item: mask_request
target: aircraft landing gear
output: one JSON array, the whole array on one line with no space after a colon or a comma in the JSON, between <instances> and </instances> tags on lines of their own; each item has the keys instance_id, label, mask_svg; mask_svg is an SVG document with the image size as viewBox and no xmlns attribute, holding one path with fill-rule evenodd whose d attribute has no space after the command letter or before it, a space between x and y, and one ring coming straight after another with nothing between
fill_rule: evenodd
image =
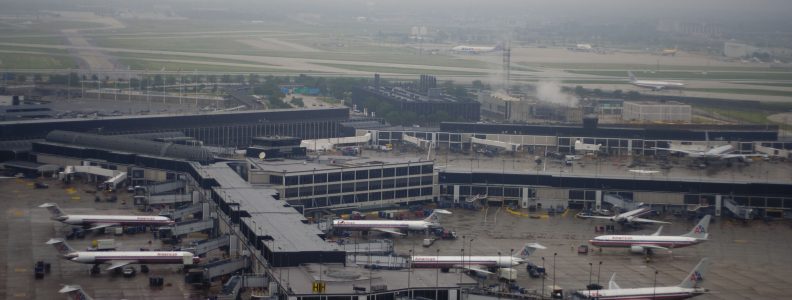
<instances>
[{"instance_id":1,"label":"aircraft landing gear","mask_svg":"<svg viewBox=\"0 0 792 300\"><path fill-rule=\"evenodd\" d=\"M100 274L101 270L99 266L100 265L94 265L90 270L90 274L92 275L96 275Z\"/></svg>"}]
</instances>

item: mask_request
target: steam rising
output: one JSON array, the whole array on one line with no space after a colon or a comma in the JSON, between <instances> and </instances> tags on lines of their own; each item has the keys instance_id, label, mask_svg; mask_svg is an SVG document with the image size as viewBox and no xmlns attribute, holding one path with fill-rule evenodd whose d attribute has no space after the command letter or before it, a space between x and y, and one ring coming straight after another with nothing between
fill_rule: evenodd
<instances>
[{"instance_id":1,"label":"steam rising","mask_svg":"<svg viewBox=\"0 0 792 300\"><path fill-rule=\"evenodd\" d=\"M578 99L572 95L562 92L561 86L558 82L552 81L539 81L536 86L536 95L539 100L544 102L551 103L559 105L566 107L578 107Z\"/></svg>"}]
</instances>

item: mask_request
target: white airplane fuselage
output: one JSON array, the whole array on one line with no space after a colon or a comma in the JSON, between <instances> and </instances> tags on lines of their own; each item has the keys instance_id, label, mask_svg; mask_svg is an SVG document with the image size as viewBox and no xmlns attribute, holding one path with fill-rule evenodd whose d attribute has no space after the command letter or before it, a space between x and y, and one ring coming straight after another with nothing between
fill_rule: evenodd
<instances>
[{"instance_id":1,"label":"white airplane fuselage","mask_svg":"<svg viewBox=\"0 0 792 300\"><path fill-rule=\"evenodd\" d=\"M496 50L496 47L492 47L472 46L467 46L461 45L452 48L452 51L462 53L478 54L491 52Z\"/></svg>"},{"instance_id":2,"label":"white airplane fuselage","mask_svg":"<svg viewBox=\"0 0 792 300\"><path fill-rule=\"evenodd\" d=\"M635 246L641 246L650 245L668 248L680 248L694 245L700 243L701 240L692 237L676 236L661 236L639 235L602 235L588 241L591 245L599 247L614 247L629 248Z\"/></svg>"},{"instance_id":3,"label":"white airplane fuselage","mask_svg":"<svg viewBox=\"0 0 792 300\"><path fill-rule=\"evenodd\" d=\"M376 229L408 230L414 231L425 230L436 225L429 222L421 220L408 221L402 220L333 220L333 227L339 229L343 230L366 231Z\"/></svg>"},{"instance_id":4,"label":"white airplane fuselage","mask_svg":"<svg viewBox=\"0 0 792 300\"><path fill-rule=\"evenodd\" d=\"M189 252L183 251L78 251L63 255L64 258L75 262L87 264L94 264L111 263L115 261L133 261L139 264L179 264L190 265L198 263L200 259Z\"/></svg>"},{"instance_id":5,"label":"white airplane fuselage","mask_svg":"<svg viewBox=\"0 0 792 300\"><path fill-rule=\"evenodd\" d=\"M88 226L96 224L117 224L123 226L149 225L160 226L164 226L173 225L174 223L171 219L161 216L135 216L127 215L129 216L119 215L115 216L109 215L62 215L64 216L53 217L53 219L69 225L77 225Z\"/></svg>"},{"instance_id":6,"label":"white airplane fuselage","mask_svg":"<svg viewBox=\"0 0 792 300\"><path fill-rule=\"evenodd\" d=\"M504 268L508 268L519 265L526 261L522 258L505 255L503 256L412 256L411 263L412 267L417 268L451 268L465 266L478 266Z\"/></svg>"},{"instance_id":7,"label":"white airplane fuselage","mask_svg":"<svg viewBox=\"0 0 792 300\"><path fill-rule=\"evenodd\" d=\"M707 290L702 288L685 288L674 286L668 287L658 287L614 289L598 290L586 290L574 292L572 299L596 299L601 300L618 299L620 300L629 299L687 299L707 292Z\"/></svg>"},{"instance_id":8,"label":"white airplane fuselage","mask_svg":"<svg viewBox=\"0 0 792 300\"><path fill-rule=\"evenodd\" d=\"M635 86L654 89L659 90L659 89L680 88L684 86L684 83L675 82L661 81L639 80L633 80L629 82Z\"/></svg>"}]
</instances>

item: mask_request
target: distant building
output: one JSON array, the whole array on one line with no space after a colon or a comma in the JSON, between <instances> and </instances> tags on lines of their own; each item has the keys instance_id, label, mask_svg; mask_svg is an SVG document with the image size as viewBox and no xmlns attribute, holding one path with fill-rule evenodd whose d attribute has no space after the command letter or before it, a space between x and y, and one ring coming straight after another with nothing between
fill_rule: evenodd
<instances>
[{"instance_id":1,"label":"distant building","mask_svg":"<svg viewBox=\"0 0 792 300\"><path fill-rule=\"evenodd\" d=\"M626 121L651 122L682 122L687 123L691 122L692 116L692 106L677 102L670 101L668 102L624 102L623 107L623 119Z\"/></svg>"},{"instance_id":2,"label":"distant building","mask_svg":"<svg viewBox=\"0 0 792 300\"><path fill-rule=\"evenodd\" d=\"M459 120L472 121L478 121L480 117L479 102L459 99L445 93L437 87L436 77L423 74L417 86L404 85L398 86L385 86L378 80L379 76L375 75L375 81L373 86L358 87L352 91L352 103L367 109L373 109L365 106L369 100L386 101L401 112L407 111L415 113L419 116L430 117L437 113L442 112ZM375 112L379 115L384 112Z\"/></svg>"},{"instance_id":3,"label":"distant building","mask_svg":"<svg viewBox=\"0 0 792 300\"><path fill-rule=\"evenodd\" d=\"M724 48L723 52L724 56L732 58L740 58L747 57L751 56L759 50L758 48L753 46L733 41L728 41L724 43Z\"/></svg>"},{"instance_id":4,"label":"distant building","mask_svg":"<svg viewBox=\"0 0 792 300\"><path fill-rule=\"evenodd\" d=\"M578 122L582 116L580 108L574 107L567 107L557 104L544 102L524 96L520 97L513 96L500 92L483 91L478 95L478 100L481 104L481 112L483 116L492 120L518 122L552 121L567 122Z\"/></svg>"}]
</instances>

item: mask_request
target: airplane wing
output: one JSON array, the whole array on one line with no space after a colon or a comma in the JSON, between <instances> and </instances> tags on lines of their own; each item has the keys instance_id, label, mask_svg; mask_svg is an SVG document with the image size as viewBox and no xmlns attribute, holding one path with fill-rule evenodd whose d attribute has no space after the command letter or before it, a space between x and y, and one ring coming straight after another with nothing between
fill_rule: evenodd
<instances>
[{"instance_id":1,"label":"airplane wing","mask_svg":"<svg viewBox=\"0 0 792 300\"><path fill-rule=\"evenodd\" d=\"M615 289L620 289L619 285L615 282L615 278L616 274L615 272L611 277L609 281L609 284L608 289L614 290Z\"/></svg>"},{"instance_id":2,"label":"airplane wing","mask_svg":"<svg viewBox=\"0 0 792 300\"><path fill-rule=\"evenodd\" d=\"M584 219L588 218L601 219L612 220L612 217L603 216L599 216L589 215L578 214L577 217L584 218Z\"/></svg>"},{"instance_id":3,"label":"airplane wing","mask_svg":"<svg viewBox=\"0 0 792 300\"><path fill-rule=\"evenodd\" d=\"M118 268L123 267L130 264L137 262L133 260L120 260L118 261L111 261L111 265L105 270L112 270Z\"/></svg>"},{"instance_id":4,"label":"airplane wing","mask_svg":"<svg viewBox=\"0 0 792 300\"><path fill-rule=\"evenodd\" d=\"M689 154L702 154L699 152L692 151L679 149L665 148L654 147L651 149L658 150L665 150L673 152L679 152Z\"/></svg>"},{"instance_id":5,"label":"airplane wing","mask_svg":"<svg viewBox=\"0 0 792 300\"><path fill-rule=\"evenodd\" d=\"M762 154L723 154L719 156L719 158L724 159L728 159L739 158L744 159L750 157L765 157L768 155Z\"/></svg>"},{"instance_id":6,"label":"airplane wing","mask_svg":"<svg viewBox=\"0 0 792 300\"><path fill-rule=\"evenodd\" d=\"M490 275L494 274L495 273L491 272L490 271L480 267L481 266L460 266L460 268L478 273L480 273Z\"/></svg>"},{"instance_id":7,"label":"airplane wing","mask_svg":"<svg viewBox=\"0 0 792 300\"><path fill-rule=\"evenodd\" d=\"M114 223L94 223L92 228L87 229L88 231L105 228L107 227L116 226L120 224Z\"/></svg>"},{"instance_id":8,"label":"airplane wing","mask_svg":"<svg viewBox=\"0 0 792 300\"><path fill-rule=\"evenodd\" d=\"M395 230L383 228L374 228L370 230L372 230L390 234L403 236L405 234L401 232Z\"/></svg>"},{"instance_id":9,"label":"airplane wing","mask_svg":"<svg viewBox=\"0 0 792 300\"><path fill-rule=\"evenodd\" d=\"M656 220L641 218L633 218L629 220L631 221L629 222L633 222L650 223L667 224L671 224L668 222L660 221Z\"/></svg>"}]
</instances>

